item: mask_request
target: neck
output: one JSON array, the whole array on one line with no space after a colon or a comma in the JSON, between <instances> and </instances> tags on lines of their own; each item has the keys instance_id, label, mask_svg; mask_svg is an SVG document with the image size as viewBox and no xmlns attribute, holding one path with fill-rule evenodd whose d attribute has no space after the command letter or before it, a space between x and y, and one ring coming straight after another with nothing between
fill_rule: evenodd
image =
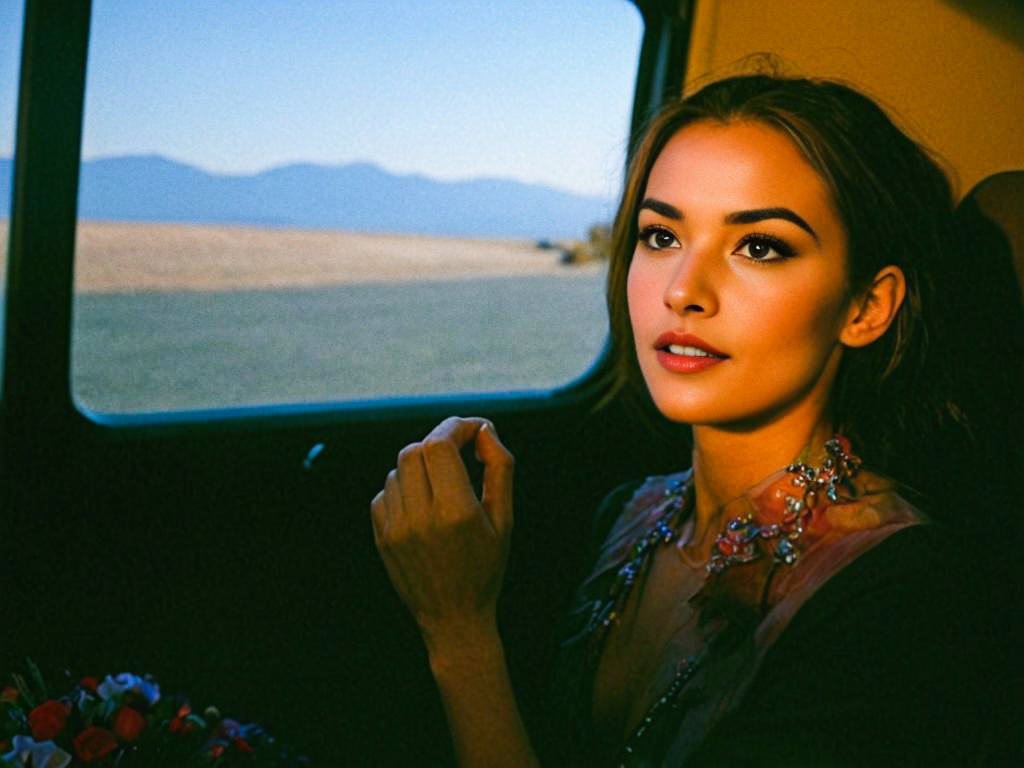
<instances>
[{"instance_id":1,"label":"neck","mask_svg":"<svg viewBox=\"0 0 1024 768\"><path fill-rule=\"evenodd\" d=\"M695 498L693 545L700 551L698 557L707 555L721 521L717 519L721 508L770 474L797 460L811 460L821 452L823 444L832 434L831 423L825 420L796 425L788 418L749 431L732 431L710 426L693 426L694 441L693 462Z\"/></svg>"}]
</instances>

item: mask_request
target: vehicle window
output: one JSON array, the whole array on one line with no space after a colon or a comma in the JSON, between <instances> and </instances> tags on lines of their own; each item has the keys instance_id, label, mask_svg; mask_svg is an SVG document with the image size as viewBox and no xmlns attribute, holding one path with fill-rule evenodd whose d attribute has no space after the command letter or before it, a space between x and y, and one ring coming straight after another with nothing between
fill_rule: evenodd
<instances>
[{"instance_id":1,"label":"vehicle window","mask_svg":"<svg viewBox=\"0 0 1024 768\"><path fill-rule=\"evenodd\" d=\"M16 124L18 81L23 20L23 4L19 2L0 3L0 268L6 277L10 209ZM3 361L3 345L6 308L6 278L0 281L0 367Z\"/></svg>"},{"instance_id":2,"label":"vehicle window","mask_svg":"<svg viewBox=\"0 0 1024 768\"><path fill-rule=\"evenodd\" d=\"M604 344L607 331L603 297L605 239L621 181L642 29L640 14L627 0L548 2L539 0L310 3L238 1L188 4L94 0L87 78L75 277L72 385L76 402L92 410L123 413L402 396L553 388L585 373Z\"/></svg>"}]
</instances>

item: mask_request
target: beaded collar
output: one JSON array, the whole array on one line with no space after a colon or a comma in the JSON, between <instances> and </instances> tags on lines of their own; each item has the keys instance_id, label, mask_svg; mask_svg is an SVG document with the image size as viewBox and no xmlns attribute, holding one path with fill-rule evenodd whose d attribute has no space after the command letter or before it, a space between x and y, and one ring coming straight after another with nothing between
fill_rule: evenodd
<instances>
[{"instance_id":1,"label":"beaded collar","mask_svg":"<svg viewBox=\"0 0 1024 768\"><path fill-rule=\"evenodd\" d=\"M801 462L788 465L784 471L792 476L791 486L801 492L776 494L782 507L776 519L756 519L752 510L729 519L713 543L710 557L704 568L705 579L718 580L729 568L769 556L777 563L791 567L800 560L802 539L814 512L820 506L853 499L840 494L845 489L855 494L851 481L861 466L860 459L851 453L849 440L837 435L825 443L826 457L819 468ZM626 561L618 570L604 599L596 602L584 631L590 647L590 658L595 665L608 635L616 624L637 580L649 566L656 548L678 542L684 522L688 519L692 498L692 473L672 481L647 515L654 520L631 546ZM632 763L651 726L675 708L680 694L705 657L705 650L678 661L673 681L650 708L623 747L619 764L626 767Z\"/></svg>"},{"instance_id":2,"label":"beaded collar","mask_svg":"<svg viewBox=\"0 0 1024 768\"><path fill-rule=\"evenodd\" d=\"M758 525L751 513L730 519L716 538L709 560L705 567L708 574L718 574L735 564L750 562L761 556L757 545L759 540L775 542L771 552L776 561L789 565L795 564L799 558L799 545L812 511L817 507L823 495L831 503L840 502L839 492L859 470L861 463L859 458L851 454L849 441L845 437L835 436L825 443L826 457L819 469L803 463L789 464L785 471L794 475L791 485L804 489L799 499L791 495L785 495L785 508L781 521Z\"/></svg>"}]
</instances>

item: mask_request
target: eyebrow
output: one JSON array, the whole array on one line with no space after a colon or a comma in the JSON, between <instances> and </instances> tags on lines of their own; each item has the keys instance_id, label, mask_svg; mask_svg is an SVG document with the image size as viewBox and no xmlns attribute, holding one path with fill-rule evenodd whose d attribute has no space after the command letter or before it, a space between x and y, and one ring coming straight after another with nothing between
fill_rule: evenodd
<instances>
[{"instance_id":1,"label":"eyebrow","mask_svg":"<svg viewBox=\"0 0 1024 768\"><path fill-rule=\"evenodd\" d=\"M679 209L665 202L652 198L645 198L640 205L638 209L648 209L668 218L679 220L683 220L683 214Z\"/></svg>"},{"instance_id":2,"label":"eyebrow","mask_svg":"<svg viewBox=\"0 0 1024 768\"><path fill-rule=\"evenodd\" d=\"M772 219L780 219L788 221L803 229L813 237L815 241L820 243L819 237L812 227L800 216L790 209L783 207L764 208L740 211L729 214L724 218L727 224L750 224ZM672 205L654 198L645 198L640 205L639 209L648 209L668 218L679 220L684 218L682 211Z\"/></svg>"},{"instance_id":3,"label":"eyebrow","mask_svg":"<svg viewBox=\"0 0 1024 768\"><path fill-rule=\"evenodd\" d=\"M782 219L790 222L800 227L813 237L815 241L820 243L817 233L803 218L793 211L784 207L771 207L767 208L739 211L726 216L726 222L732 224L749 224L771 219Z\"/></svg>"}]
</instances>

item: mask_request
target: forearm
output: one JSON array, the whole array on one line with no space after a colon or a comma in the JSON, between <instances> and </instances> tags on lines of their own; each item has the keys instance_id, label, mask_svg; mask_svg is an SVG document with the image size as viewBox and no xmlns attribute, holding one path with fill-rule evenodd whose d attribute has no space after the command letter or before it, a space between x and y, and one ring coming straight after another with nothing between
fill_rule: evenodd
<instances>
[{"instance_id":1,"label":"forearm","mask_svg":"<svg viewBox=\"0 0 1024 768\"><path fill-rule=\"evenodd\" d=\"M427 643L431 668L442 698L459 764L464 768L488 767L524 768L538 765L521 719L508 672L503 647L495 626L489 624L483 627L466 629Z\"/></svg>"}]
</instances>

